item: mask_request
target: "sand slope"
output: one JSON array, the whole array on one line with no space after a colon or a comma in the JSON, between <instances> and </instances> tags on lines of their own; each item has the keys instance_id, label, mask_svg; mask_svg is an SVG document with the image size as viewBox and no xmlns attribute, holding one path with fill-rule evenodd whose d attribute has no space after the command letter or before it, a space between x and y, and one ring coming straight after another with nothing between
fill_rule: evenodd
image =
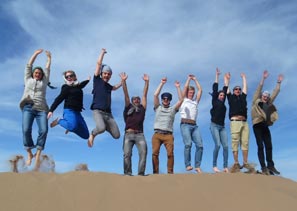
<instances>
[{"instance_id":1,"label":"sand slope","mask_svg":"<svg viewBox=\"0 0 297 211\"><path fill-rule=\"evenodd\" d=\"M218 210L239 211L251 210L255 211L272 210L278 211L291 210L296 210L297 204L297 183L291 180L274 176L250 175L242 173L236 174L199 174L151 175L143 177L137 176L132 177L106 173L76 171L63 174L30 172L26 173L0 173L0 198L1 210L10 211L33 211L37 210L48 211L88 211L99 210L103 211L116 210L127 211L180 210Z\"/></svg>"}]
</instances>

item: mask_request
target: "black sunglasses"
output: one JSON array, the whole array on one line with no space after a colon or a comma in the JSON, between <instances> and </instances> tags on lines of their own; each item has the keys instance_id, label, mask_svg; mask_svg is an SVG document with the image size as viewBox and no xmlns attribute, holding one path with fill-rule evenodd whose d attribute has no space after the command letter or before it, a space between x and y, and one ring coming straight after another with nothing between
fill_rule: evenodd
<instances>
[{"instance_id":1,"label":"black sunglasses","mask_svg":"<svg viewBox=\"0 0 297 211\"><path fill-rule=\"evenodd\" d=\"M70 75L66 75L65 78L68 79L68 78L72 78L76 75L72 74Z\"/></svg>"}]
</instances>

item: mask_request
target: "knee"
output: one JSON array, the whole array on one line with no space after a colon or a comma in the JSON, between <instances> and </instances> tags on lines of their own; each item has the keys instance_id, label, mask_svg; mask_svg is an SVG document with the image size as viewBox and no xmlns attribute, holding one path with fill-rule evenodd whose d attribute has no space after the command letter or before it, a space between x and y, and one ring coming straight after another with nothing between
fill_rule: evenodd
<instances>
[{"instance_id":1,"label":"knee","mask_svg":"<svg viewBox=\"0 0 297 211\"><path fill-rule=\"evenodd\" d=\"M185 144L185 148L186 150L190 150L192 146L192 144Z\"/></svg>"},{"instance_id":2,"label":"knee","mask_svg":"<svg viewBox=\"0 0 297 211\"><path fill-rule=\"evenodd\" d=\"M125 152L124 155L124 159L128 159L132 157L132 153L130 152Z\"/></svg>"},{"instance_id":3,"label":"knee","mask_svg":"<svg viewBox=\"0 0 297 211\"><path fill-rule=\"evenodd\" d=\"M215 145L215 150L219 150L220 149L220 145L216 144Z\"/></svg>"}]
</instances>

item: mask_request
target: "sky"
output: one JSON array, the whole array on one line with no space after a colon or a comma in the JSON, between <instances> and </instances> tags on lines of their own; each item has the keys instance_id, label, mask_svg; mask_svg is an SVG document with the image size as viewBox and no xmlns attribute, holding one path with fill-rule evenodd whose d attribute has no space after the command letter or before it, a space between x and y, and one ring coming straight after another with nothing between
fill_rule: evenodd
<instances>
[{"instance_id":1,"label":"sky","mask_svg":"<svg viewBox=\"0 0 297 211\"><path fill-rule=\"evenodd\" d=\"M62 72L71 69L75 71L79 81L84 80L93 75L101 48L108 50L103 61L114 69L110 83L114 85L120 81L119 73L124 72L128 74L127 84L130 96L142 94L144 83L142 76L146 73L150 78L147 109L144 130L148 148L146 173L152 174L152 149L151 140L153 133L154 112L153 107L153 94L163 76L168 79L161 92L169 91L173 94L172 104L177 101L177 92L174 83L177 79L183 86L189 74L194 74L201 84L203 92L199 105L197 121L204 145L203 157L201 167L203 172L212 173L212 155L214 144L209 128L210 124L211 90L215 77L216 66L224 73L231 72L230 86L242 85L240 73L246 73L248 86L248 121L250 128L249 162L253 163L260 169L257 154L257 147L252 129L251 116L251 100L264 70L268 70L270 74L264 85L264 90L272 91L276 84L278 73L284 75L281 91L275 102L279 115L279 120L270 128L272 136L274 162L282 177L297 181L297 145L295 141L297 135L295 123L297 118L294 74L297 68L297 2L293 0L245 0L241 1L229 0L187 0L163 1L159 0L143 1L74 0L70 2L66 0L27 0L2 0L0 4L0 47L0 91L2 100L0 102L0 172L10 171L8 160L16 154L26 155L22 142L22 115L19 104L24 88L23 78L25 66L35 50L40 48L51 51L52 55L51 75L50 80L53 85L60 88L53 90L47 89L47 101L50 106L63 85ZM44 152L56 162L56 172L62 173L74 170L77 164L86 163L91 171L123 174L123 153L122 149L124 125L122 113L124 108L124 98L122 88L112 93L112 112L121 132L121 139L115 140L106 132L96 137L93 149L88 147L86 141L71 133L65 135L62 127L50 128ZM184 147L179 126L181 116L177 113L174 124L174 137L175 173L190 173L185 171L183 153ZM84 89L84 109L82 113L91 132L95 125L90 107L92 100L92 81ZM167 159L165 149L162 145L160 153L160 173L167 173L166 165ZM133 174L137 174L138 154L134 146L132 160ZM229 166L233 164L230 139L229 120L225 119L229 142ZM47 56L43 53L37 57L34 65L45 67ZM54 111L54 118L63 116L63 103ZM218 167L222 170L222 147L218 159ZM34 123L33 132L34 141L37 136L37 127ZM222 87L224 77L220 76L219 86ZM194 154L194 147L192 147L192 163Z\"/></svg>"}]
</instances>

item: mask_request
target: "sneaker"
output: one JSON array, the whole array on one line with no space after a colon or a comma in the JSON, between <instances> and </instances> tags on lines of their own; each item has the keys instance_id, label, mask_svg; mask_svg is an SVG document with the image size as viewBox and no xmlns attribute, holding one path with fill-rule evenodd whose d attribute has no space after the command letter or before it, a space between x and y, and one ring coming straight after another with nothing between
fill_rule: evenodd
<instances>
[{"instance_id":1,"label":"sneaker","mask_svg":"<svg viewBox=\"0 0 297 211\"><path fill-rule=\"evenodd\" d=\"M234 163L230 170L231 173L235 173L240 172L240 167L239 163Z\"/></svg>"},{"instance_id":2,"label":"sneaker","mask_svg":"<svg viewBox=\"0 0 297 211\"><path fill-rule=\"evenodd\" d=\"M278 175L280 175L280 173L274 166L272 167L267 167L271 174L272 173Z\"/></svg>"},{"instance_id":3,"label":"sneaker","mask_svg":"<svg viewBox=\"0 0 297 211\"><path fill-rule=\"evenodd\" d=\"M262 174L265 175L270 175L270 173L268 169L269 168L264 167L263 169L262 167Z\"/></svg>"},{"instance_id":4,"label":"sneaker","mask_svg":"<svg viewBox=\"0 0 297 211\"><path fill-rule=\"evenodd\" d=\"M251 165L247 163L245 163L240 167L243 168L244 168L248 170L249 171L244 172L247 173L255 173L256 172L255 168Z\"/></svg>"}]
</instances>

